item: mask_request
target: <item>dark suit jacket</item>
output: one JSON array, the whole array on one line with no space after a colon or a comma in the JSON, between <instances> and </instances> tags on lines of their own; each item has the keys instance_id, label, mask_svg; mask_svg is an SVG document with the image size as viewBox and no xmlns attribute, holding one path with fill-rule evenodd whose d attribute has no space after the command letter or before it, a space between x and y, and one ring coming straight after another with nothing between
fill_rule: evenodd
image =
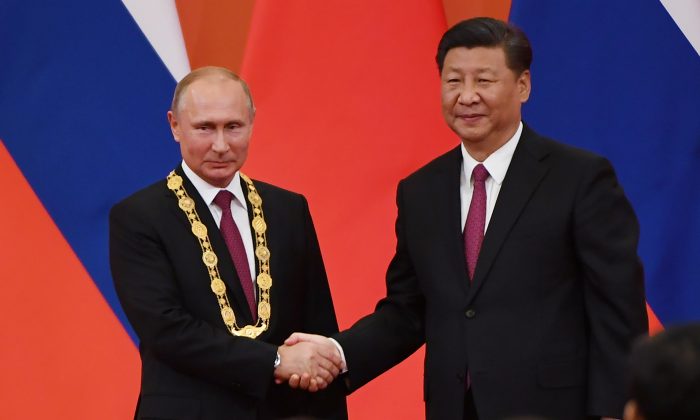
<instances>
[{"instance_id":1,"label":"dark suit jacket","mask_svg":"<svg viewBox=\"0 0 700 420\"><path fill-rule=\"evenodd\" d=\"M263 200L263 210L268 225L267 236L271 256L270 271L273 281L270 300L272 311L269 329L255 340L233 336L225 329L215 297L210 288L208 272L201 259L201 248L184 213L178 206L176 197L163 180L138 192L114 206L110 214L110 259L115 286L123 308L140 339L139 349L142 361L142 380L136 419L270 419L304 415L310 418L347 418L343 389L337 383L317 395L292 390L286 385L274 385L273 368L277 348L294 330L328 334L336 333L338 329L322 258L307 203L303 196L255 180L255 184ZM199 217L207 227L212 246L219 259L219 270L225 283L239 326L251 323L251 315L225 243L206 205L179 167L177 173L183 177L185 189L194 200Z\"/></svg>"},{"instance_id":2,"label":"dark suit jacket","mask_svg":"<svg viewBox=\"0 0 700 420\"><path fill-rule=\"evenodd\" d=\"M460 221L459 179L462 160L460 148L453 149L400 182L397 195L397 250L387 272L387 296L378 303L375 312L337 336L347 359L351 391L361 386L426 343L424 394L428 419L462 419L467 370L470 374L473 395L480 418L488 420L523 414L546 416L553 419L576 419L591 415L621 416L625 399L624 366L630 343L647 329L642 267L637 255L638 223L607 159L546 139L525 127L504 181L483 241L472 285L468 280Z\"/></svg>"}]
</instances>

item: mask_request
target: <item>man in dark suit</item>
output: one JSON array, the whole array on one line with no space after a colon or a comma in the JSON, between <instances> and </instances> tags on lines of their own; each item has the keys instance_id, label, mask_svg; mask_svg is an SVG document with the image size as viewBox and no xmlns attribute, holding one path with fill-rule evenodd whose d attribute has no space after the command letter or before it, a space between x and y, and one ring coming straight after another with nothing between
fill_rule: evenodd
<instances>
[{"instance_id":1,"label":"man in dark suit","mask_svg":"<svg viewBox=\"0 0 700 420\"><path fill-rule=\"evenodd\" d=\"M506 22L478 17L457 24L445 33L438 47L437 61L441 76L443 116L462 144L431 162L399 183L397 195L396 252L386 273L387 296L379 302L374 312L334 338L343 350L348 369L346 383L352 392L426 344L424 391L427 419L501 419L509 416L536 415L556 419L620 417L625 403L624 364L632 339L648 331L642 269L637 253L638 223L608 160L543 137L521 122L521 106L529 98L531 49L525 34ZM296 333L287 343L306 341L329 344L327 339Z\"/></svg>"},{"instance_id":2,"label":"man in dark suit","mask_svg":"<svg viewBox=\"0 0 700 420\"><path fill-rule=\"evenodd\" d=\"M139 419L210 419L347 418L344 391L337 382L326 387L338 373L339 356L336 351L326 352L318 345L286 347L281 342L298 329L328 335L338 332L338 328L321 254L305 197L249 178L239 171L245 161L254 120L254 106L245 82L226 69L210 67L193 71L178 84L168 117L175 140L180 144L183 163L166 178L138 192L114 206L110 214L110 256L114 282L122 305L139 338L142 367L141 389L135 417ZM292 372L306 372L310 378L304 384L319 392L312 394L283 385Z\"/></svg>"}]
</instances>

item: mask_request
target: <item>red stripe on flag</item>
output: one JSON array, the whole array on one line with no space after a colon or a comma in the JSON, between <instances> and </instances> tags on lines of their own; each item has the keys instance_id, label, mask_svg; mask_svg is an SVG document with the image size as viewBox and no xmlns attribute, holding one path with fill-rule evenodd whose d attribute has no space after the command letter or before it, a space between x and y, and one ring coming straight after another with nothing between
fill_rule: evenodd
<instances>
[{"instance_id":1,"label":"red stripe on flag","mask_svg":"<svg viewBox=\"0 0 700 420\"><path fill-rule=\"evenodd\" d=\"M93 419L124 419L132 417L138 392L139 376L139 361L136 349L116 317L30 187L0 140L0 176L5 194L5 202L0 208L0 229L3 238L0 257L0 329L3 339L0 349L0 418Z\"/></svg>"},{"instance_id":2,"label":"red stripe on flag","mask_svg":"<svg viewBox=\"0 0 700 420\"><path fill-rule=\"evenodd\" d=\"M649 322L649 332L651 336L659 332L663 331L664 327L663 326L655 314L651 307L647 303L647 311Z\"/></svg>"}]
</instances>

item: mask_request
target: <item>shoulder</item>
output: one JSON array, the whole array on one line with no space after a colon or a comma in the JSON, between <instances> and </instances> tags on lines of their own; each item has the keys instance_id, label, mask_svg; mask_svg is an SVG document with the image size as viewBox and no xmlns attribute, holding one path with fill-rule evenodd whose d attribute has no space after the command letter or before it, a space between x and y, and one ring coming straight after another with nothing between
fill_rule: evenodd
<instances>
[{"instance_id":1,"label":"shoulder","mask_svg":"<svg viewBox=\"0 0 700 420\"><path fill-rule=\"evenodd\" d=\"M255 179L252 179L253 183L256 189L264 200L268 199L277 203L283 202L292 203L296 202L300 203L306 201L305 197L301 194L290 190L285 189L269 183Z\"/></svg>"},{"instance_id":2,"label":"shoulder","mask_svg":"<svg viewBox=\"0 0 700 420\"><path fill-rule=\"evenodd\" d=\"M553 182L561 188L569 189L577 194L585 194L593 190L613 188L617 189L619 185L615 171L610 161L602 155L549 138L540 135L528 128L524 134L513 158L511 165L518 159L520 165L524 160L533 158L537 161L533 166L530 162L530 169L539 167L546 171L548 179Z\"/></svg>"},{"instance_id":3,"label":"shoulder","mask_svg":"<svg viewBox=\"0 0 700 420\"><path fill-rule=\"evenodd\" d=\"M608 162L606 158L596 153L539 134L526 125L516 152L527 153L538 159L542 160L546 158L554 162L571 169L585 167L594 166L597 164L604 164Z\"/></svg>"},{"instance_id":4,"label":"shoulder","mask_svg":"<svg viewBox=\"0 0 700 420\"><path fill-rule=\"evenodd\" d=\"M310 212L308 203L306 199L302 194L282 188L272 184L255 179L253 179L254 186L262 199L262 207L266 217L281 220L285 220L289 222L301 220L310 216Z\"/></svg>"},{"instance_id":5,"label":"shoulder","mask_svg":"<svg viewBox=\"0 0 700 420\"><path fill-rule=\"evenodd\" d=\"M439 177L447 173L458 173L462 162L462 158L460 146L458 146L435 158L412 173L402 180L401 181L402 184L419 184L426 181L429 181L436 177Z\"/></svg>"},{"instance_id":6,"label":"shoulder","mask_svg":"<svg viewBox=\"0 0 700 420\"><path fill-rule=\"evenodd\" d=\"M167 201L167 195L172 193L167 187L166 179L162 179L148 186L137 191L113 205L110 211L110 218L121 215L133 216L137 214L145 215L148 214L157 214L162 211L162 207Z\"/></svg>"}]
</instances>

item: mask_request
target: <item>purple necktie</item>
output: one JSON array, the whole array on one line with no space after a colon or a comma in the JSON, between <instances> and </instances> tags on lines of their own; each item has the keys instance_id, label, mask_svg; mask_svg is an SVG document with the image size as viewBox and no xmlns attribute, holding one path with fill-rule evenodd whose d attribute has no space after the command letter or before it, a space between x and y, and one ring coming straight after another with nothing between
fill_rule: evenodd
<instances>
[{"instance_id":1,"label":"purple necktie","mask_svg":"<svg viewBox=\"0 0 700 420\"><path fill-rule=\"evenodd\" d=\"M482 164L478 164L473 170L472 175L473 181L473 192L464 231L464 238L465 252L470 281L474 279L474 273L484 235L486 216L486 195L485 182L489 175L488 171Z\"/></svg>"},{"instance_id":2,"label":"purple necktie","mask_svg":"<svg viewBox=\"0 0 700 420\"><path fill-rule=\"evenodd\" d=\"M237 274L246 297L253 319L257 320L257 311L253 286L249 265L246 253L240 233L233 219L231 208L231 201L234 197L232 193L226 190L220 190L213 201L223 212L220 224L220 230L224 239L236 269Z\"/></svg>"}]
</instances>

